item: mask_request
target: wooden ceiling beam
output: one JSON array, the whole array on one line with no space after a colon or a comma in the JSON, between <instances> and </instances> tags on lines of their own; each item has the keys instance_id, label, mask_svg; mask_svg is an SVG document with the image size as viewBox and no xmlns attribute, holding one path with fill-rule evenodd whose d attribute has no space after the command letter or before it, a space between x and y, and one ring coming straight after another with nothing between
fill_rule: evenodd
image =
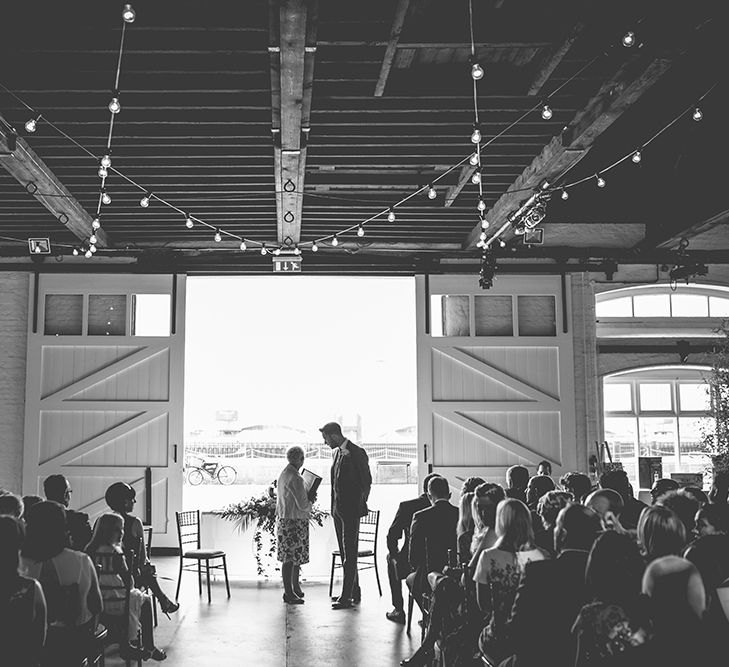
<instances>
[{"instance_id":1,"label":"wooden ceiling beam","mask_svg":"<svg viewBox=\"0 0 729 667\"><path fill-rule=\"evenodd\" d=\"M4 119L0 115L0 165L31 195L43 205L60 224L64 224L75 236L86 241L93 232L92 224L93 218L28 144L25 140L13 134ZM111 240L105 230L99 229L96 233L98 247L107 247L111 245Z\"/></svg>"},{"instance_id":2,"label":"wooden ceiling beam","mask_svg":"<svg viewBox=\"0 0 729 667\"><path fill-rule=\"evenodd\" d=\"M691 225L683 229L679 232L661 238L653 239L647 238L637 246L640 247L648 247L660 249L667 249L678 245L682 238L690 239L709 231L721 225L729 224L729 208Z\"/></svg>"},{"instance_id":3,"label":"wooden ceiling beam","mask_svg":"<svg viewBox=\"0 0 729 667\"><path fill-rule=\"evenodd\" d=\"M401 33L410 4L410 0L398 0L390 32L390 36L380 70L374 93L374 97L381 97L384 93L390 71L392 67L398 46Z\"/></svg>"},{"instance_id":4,"label":"wooden ceiling beam","mask_svg":"<svg viewBox=\"0 0 729 667\"><path fill-rule=\"evenodd\" d=\"M598 92L576 116L567 128L559 135L552 138L486 214L492 229L498 229L529 195L529 190L538 188L543 182L560 178L580 161L591 149L596 139L649 90L669 69L673 61L669 58L650 59L640 56L635 56L618 70L616 74L603 84ZM482 230L479 222L471 231L464 241L464 247L474 248Z\"/></svg>"},{"instance_id":5,"label":"wooden ceiling beam","mask_svg":"<svg viewBox=\"0 0 729 667\"><path fill-rule=\"evenodd\" d=\"M538 94L554 71L562 61L584 29L584 24L580 21L571 30L567 38L542 60L532 81L527 92L527 96L533 96Z\"/></svg>"}]
</instances>

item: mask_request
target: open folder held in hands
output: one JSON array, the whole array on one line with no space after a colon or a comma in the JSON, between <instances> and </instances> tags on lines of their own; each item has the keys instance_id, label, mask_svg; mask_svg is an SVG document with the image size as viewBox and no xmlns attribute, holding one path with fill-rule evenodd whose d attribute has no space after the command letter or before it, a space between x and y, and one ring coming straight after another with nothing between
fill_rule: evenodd
<instances>
[{"instance_id":1,"label":"open folder held in hands","mask_svg":"<svg viewBox=\"0 0 729 667\"><path fill-rule=\"evenodd\" d=\"M307 494L310 495L316 492L323 478L304 468L301 472L304 482Z\"/></svg>"}]
</instances>

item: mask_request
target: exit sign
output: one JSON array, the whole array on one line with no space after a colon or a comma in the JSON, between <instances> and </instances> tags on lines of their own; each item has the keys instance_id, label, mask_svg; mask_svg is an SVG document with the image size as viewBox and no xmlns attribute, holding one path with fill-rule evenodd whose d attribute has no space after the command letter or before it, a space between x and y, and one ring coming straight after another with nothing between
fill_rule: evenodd
<instances>
[{"instance_id":1,"label":"exit sign","mask_svg":"<svg viewBox=\"0 0 729 667\"><path fill-rule=\"evenodd\" d=\"M279 257L273 256L273 269L274 273L290 273L301 272L301 256L295 256Z\"/></svg>"}]
</instances>

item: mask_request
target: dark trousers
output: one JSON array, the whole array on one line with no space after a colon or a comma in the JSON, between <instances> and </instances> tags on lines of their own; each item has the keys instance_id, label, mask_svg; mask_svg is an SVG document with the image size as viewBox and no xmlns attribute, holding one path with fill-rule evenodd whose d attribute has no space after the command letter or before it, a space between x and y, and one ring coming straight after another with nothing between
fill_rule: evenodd
<instances>
[{"instance_id":1,"label":"dark trousers","mask_svg":"<svg viewBox=\"0 0 729 667\"><path fill-rule=\"evenodd\" d=\"M401 577L398 568L398 557L388 553L387 558L387 562L388 578L391 591L391 595L393 607L398 610L404 610L404 604L402 590L402 579L405 577Z\"/></svg>"},{"instance_id":2,"label":"dark trousers","mask_svg":"<svg viewBox=\"0 0 729 667\"><path fill-rule=\"evenodd\" d=\"M341 599L360 598L357 566L358 552L359 516L341 516L335 512L332 516L333 519L343 566L344 576Z\"/></svg>"}]
</instances>

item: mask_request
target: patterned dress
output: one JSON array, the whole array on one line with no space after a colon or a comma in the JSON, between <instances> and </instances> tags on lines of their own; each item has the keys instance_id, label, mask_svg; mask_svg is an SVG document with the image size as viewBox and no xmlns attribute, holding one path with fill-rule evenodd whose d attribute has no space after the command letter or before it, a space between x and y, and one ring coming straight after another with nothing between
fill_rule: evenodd
<instances>
[{"instance_id":1,"label":"patterned dress","mask_svg":"<svg viewBox=\"0 0 729 667\"><path fill-rule=\"evenodd\" d=\"M277 559L281 562L290 562L296 565L302 565L309 562L309 518L312 505L307 496L303 479L295 467L289 463L279 477L277 484Z\"/></svg>"}]
</instances>

